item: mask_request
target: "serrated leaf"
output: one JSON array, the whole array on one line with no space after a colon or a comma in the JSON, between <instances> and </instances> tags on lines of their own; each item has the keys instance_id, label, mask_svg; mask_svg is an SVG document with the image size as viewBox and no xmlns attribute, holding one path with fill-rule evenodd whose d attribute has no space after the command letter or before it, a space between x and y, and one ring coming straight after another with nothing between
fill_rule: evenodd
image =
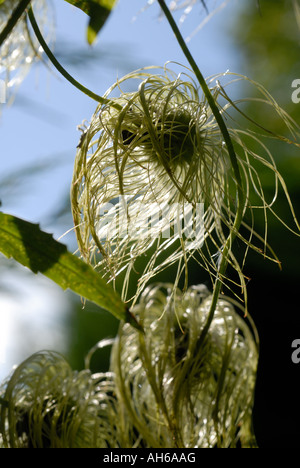
<instances>
[{"instance_id":1,"label":"serrated leaf","mask_svg":"<svg viewBox=\"0 0 300 468\"><path fill-rule=\"evenodd\" d=\"M96 38L99 32L105 23L117 1L118 0L65 0L69 3L75 6L80 9L90 17L90 19L87 30L87 39L89 44L92 44Z\"/></svg>"},{"instance_id":2,"label":"serrated leaf","mask_svg":"<svg viewBox=\"0 0 300 468\"><path fill-rule=\"evenodd\" d=\"M104 280L93 268L68 251L65 245L57 241L49 234L41 230L38 225L30 223L19 218L0 212L0 250L7 258L12 258L35 273L39 272L49 278L57 284L64 290L68 289L98 305L111 313L120 320L131 323L136 328L141 330L141 328L116 291L108 284Z\"/></svg>"}]
</instances>

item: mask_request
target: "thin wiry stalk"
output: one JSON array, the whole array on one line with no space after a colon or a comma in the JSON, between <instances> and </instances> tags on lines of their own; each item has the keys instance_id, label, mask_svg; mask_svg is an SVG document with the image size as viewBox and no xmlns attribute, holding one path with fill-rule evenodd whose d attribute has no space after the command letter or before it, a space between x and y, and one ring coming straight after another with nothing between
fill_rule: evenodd
<instances>
[{"instance_id":1,"label":"thin wiry stalk","mask_svg":"<svg viewBox=\"0 0 300 468\"><path fill-rule=\"evenodd\" d=\"M199 68L189 50L167 6L166 5L164 0L158 0L159 3L174 33L179 44L191 67L197 78L205 96L218 125L223 136L229 155L239 189L239 197L242 205L243 198L242 185L240 174L235 152L227 127L215 101L215 99L210 90Z\"/></svg>"},{"instance_id":2,"label":"thin wiry stalk","mask_svg":"<svg viewBox=\"0 0 300 468\"><path fill-rule=\"evenodd\" d=\"M216 279L213 290L213 299L211 305L211 310L208 316L207 322L202 333L202 340L204 340L209 328L214 315L215 309L222 285L222 279L226 272L228 264L228 260L232 247L235 238L240 229L244 214L244 194L240 172L234 147L231 138L224 120L219 110L214 97L210 91L204 78L200 70L184 40L177 25L164 0L158 0L159 3L172 29L181 48L197 78L209 105L225 141L236 181L238 197L237 203L236 216L232 228L221 253L221 259Z\"/></svg>"},{"instance_id":3,"label":"thin wiry stalk","mask_svg":"<svg viewBox=\"0 0 300 468\"><path fill-rule=\"evenodd\" d=\"M32 8L30 7L28 12L28 16L32 27L37 38L47 56L51 62L60 73L66 79L75 87L92 99L98 102L104 104L109 102L102 97L98 95L87 88L80 83L66 71L56 58L48 46L43 37L36 21ZM119 110L121 109L117 107Z\"/></svg>"}]
</instances>

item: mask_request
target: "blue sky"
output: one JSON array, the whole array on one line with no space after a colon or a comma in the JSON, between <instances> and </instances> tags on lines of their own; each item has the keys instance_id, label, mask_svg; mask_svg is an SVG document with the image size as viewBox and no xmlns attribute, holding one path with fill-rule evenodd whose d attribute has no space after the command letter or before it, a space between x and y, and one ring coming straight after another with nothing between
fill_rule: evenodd
<instances>
[{"instance_id":1,"label":"blue sky","mask_svg":"<svg viewBox=\"0 0 300 468\"><path fill-rule=\"evenodd\" d=\"M30 221L40 223L42 228L54 233L57 239L63 234L57 226L46 225L47 214L61 204L63 198L68 194L77 144L80 135L76 127L85 119L89 120L97 104L75 89L52 69L40 64L33 67L20 87L13 105L9 107L2 106L0 120L0 140L1 178L16 172L20 174L8 191L1 192L2 210ZM112 15L101 32L94 49L98 56L92 65L75 67L66 65L62 57L62 62L74 77L95 92L101 95L119 77L137 68L153 65L162 66L168 61L186 62L166 21L159 19L159 8L155 4L142 14L136 15L145 4L144 0L120 0ZM3 292L0 297L0 378L4 377L12 366L31 353L45 347L64 351L64 330L63 319L68 312L65 293L45 279L13 270L4 280L19 292L15 298ZM236 12L237 0L231 0L226 8L212 19L190 42L190 48L204 76L230 71L238 73L239 56L226 32L228 25L227 17L231 20ZM87 17L79 10L60 0L53 0L56 20L57 49L60 54L65 43L74 60L78 60L78 51L90 51L85 39ZM195 7L184 24L182 30L185 37L189 35L205 17L201 7ZM26 168L42 164L53 161L53 170L43 172L24 183ZM208 5L221 5L222 1L212 1Z\"/></svg>"},{"instance_id":2,"label":"blue sky","mask_svg":"<svg viewBox=\"0 0 300 468\"><path fill-rule=\"evenodd\" d=\"M79 135L76 127L85 119L89 119L95 108L95 103L75 89L54 71L40 65L34 66L19 89L14 105L9 108L3 108L0 123L0 133L1 175L26 167L34 162L38 164L58 157L56 169L49 173L39 181L38 178L23 190L20 197L14 197L12 202L2 197L2 209L32 221L41 222L47 207L55 206L70 183L74 158ZM136 68L152 65L162 65L170 60L187 64L166 21L160 20L158 6L154 5L133 19L145 3L144 0L120 0L110 18L102 31L94 48L99 53L99 57L92 66L75 68L66 66L73 75L85 85L97 93L102 94L118 77ZM227 8L213 18L190 42L190 48L202 71L205 76L226 71L238 71L238 61L231 42L225 35L224 17L231 17L235 9L237 0L231 0ZM56 20L57 50L62 51L61 43L67 43L76 59L76 49L90 51L85 39L87 18L81 11L60 0L54 0L53 4ZM187 37L205 16L201 7L195 7L184 24L183 33Z\"/></svg>"}]
</instances>

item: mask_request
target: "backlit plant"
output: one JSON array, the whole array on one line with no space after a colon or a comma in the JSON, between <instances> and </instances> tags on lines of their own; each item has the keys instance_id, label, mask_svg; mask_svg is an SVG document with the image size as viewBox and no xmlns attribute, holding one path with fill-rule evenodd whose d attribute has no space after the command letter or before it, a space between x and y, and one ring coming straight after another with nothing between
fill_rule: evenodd
<instances>
[{"instance_id":1,"label":"backlit plant","mask_svg":"<svg viewBox=\"0 0 300 468\"><path fill-rule=\"evenodd\" d=\"M267 235L260 239L262 246L256 246L252 239L259 236L254 231L255 210L263 210L267 233L268 211L276 215L273 207L277 197L278 187L282 185L294 217L294 213L285 184L266 145L257 132L240 129L230 111L240 112L237 103L231 101L225 89L219 82L221 75L207 80L210 92L221 115L226 117L229 136L235 147L235 161L239 176L238 180L222 133L205 96L187 70L183 69L177 75L166 67L163 74L154 74L155 70L141 70L124 77L111 87L105 95L106 100L116 88L121 90L128 82L137 80L137 92L123 93L108 103L99 105L82 135L77 152L71 192L72 210L79 247L84 259L91 262L109 280L115 280L119 273L126 271L123 287L123 296L126 300L131 271L135 270L135 262L151 250L144 271L139 277L135 294L136 298L152 276L174 263L178 264L177 282L183 270L187 277L189 258L196 259L214 278L225 244L228 230L242 239L248 248L253 248L276 261L276 257L267 243ZM256 83L251 83L262 95L257 105L269 107L285 122L293 137L297 130L294 124L266 91ZM240 212L244 216L251 212L253 223L248 227L249 237L244 239L235 229L236 201L240 197ZM270 201L266 199L260 177L261 170L269 171L274 181L274 197ZM238 262L230 249L226 257L239 274L241 286L244 287L244 278ZM232 81L247 78L224 74ZM253 142L260 145L261 153L252 150ZM257 129L269 132L257 123ZM212 262L211 254L213 249L215 258Z\"/></svg>"},{"instance_id":2,"label":"backlit plant","mask_svg":"<svg viewBox=\"0 0 300 468\"><path fill-rule=\"evenodd\" d=\"M6 25L0 28L0 54L6 74L26 63L43 50L56 69L75 87L98 103L94 114L79 127L82 133L78 142L71 188L71 206L80 259L35 226L1 212L0 247L4 254L15 259L35 272L42 272L65 289L69 288L115 315L121 322L115 339L97 343L86 358L86 370L74 372L63 357L53 352L37 352L18 366L0 386L0 446L14 448L67 448L80 447L115 448L224 448L256 446L252 417L259 351L257 331L248 311L246 279L242 270L250 248L280 265L280 261L268 242L268 221L270 214L298 236L300 228L285 182L276 165L271 148L274 141L299 148L299 128L263 86L244 76L227 72L205 79L184 40L172 13L182 9L182 20L199 3L204 11L209 11L213 1L172 1L169 9L164 0L157 1L187 61L187 66L171 63L145 67L117 80L102 97L97 95L73 78L60 64L45 39L34 13L38 2L5 0L0 3L0 14L11 15ZM116 1L78 2L68 0L91 16L86 39L92 43ZM262 121L255 120L242 109L249 101L285 125L287 135L278 135ZM97 374L90 371L90 360L94 350L112 344L109 372ZM211 281L209 287L199 284L190 287L189 274L191 262L207 271ZM277 213L275 204L280 189L283 193L295 227L289 226ZM241 83L254 88L257 98L231 97ZM268 173L273 196L266 194L262 176ZM257 211L263 216L264 232L256 232ZM244 246L242 260L235 255L235 239ZM167 283L156 282L156 275L165 271L170 278ZM12 65L11 60L15 55L19 61ZM297 3L292 2L298 15Z\"/></svg>"},{"instance_id":3,"label":"backlit plant","mask_svg":"<svg viewBox=\"0 0 300 468\"><path fill-rule=\"evenodd\" d=\"M12 97L16 89L24 79L34 61L41 58L42 50L38 41L30 29L25 12L23 12L13 29L9 32L1 45L0 54L0 78L5 84L5 95L7 100ZM52 11L52 5L44 0L36 0L33 3L41 29L47 40L53 42L54 30L54 21ZM13 11L16 11L19 3L18 0L2 0L0 3L0 34L3 33L5 27Z\"/></svg>"}]
</instances>

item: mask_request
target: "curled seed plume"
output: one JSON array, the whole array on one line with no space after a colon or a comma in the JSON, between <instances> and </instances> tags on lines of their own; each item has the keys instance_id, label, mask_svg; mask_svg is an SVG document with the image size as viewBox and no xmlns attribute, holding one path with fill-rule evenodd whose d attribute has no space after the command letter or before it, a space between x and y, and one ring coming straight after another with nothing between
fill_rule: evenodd
<instances>
[{"instance_id":1,"label":"curled seed plume","mask_svg":"<svg viewBox=\"0 0 300 468\"><path fill-rule=\"evenodd\" d=\"M239 188L221 131L207 102L188 69L182 67L178 75L166 66L159 75L158 69L143 69L125 76L112 86L105 95L110 103L98 106L90 122L84 129L78 146L71 190L72 210L79 249L83 258L94 265L109 281L114 281L122 272L123 298L128 299L128 288L133 289L133 297L137 298L147 282L158 273L174 263L178 266L175 287L182 273L188 274L188 262L192 258L208 271L214 281L228 234L235 229L236 202ZM279 263L267 240L268 215L273 214L279 219L275 209L275 202L280 188L284 193L299 233L299 227L285 183L277 168L266 140L275 138L298 146L299 129L263 87L243 76L227 73L207 79L212 94L224 118L235 149L244 192L242 211L245 217L243 222L246 234L234 233L246 244L246 252L250 248ZM257 89L257 104L284 121L290 133L290 138L276 135L244 114L241 107L247 99L231 100L226 87L235 85L241 79ZM230 248L227 261L238 272L238 282L245 292L245 280L241 267ZM273 180L274 194L270 200L265 196L260 173L268 173ZM255 214L258 210L264 213L265 233L255 233ZM122 91L137 82L136 92ZM231 287L225 276L222 281Z\"/></svg>"},{"instance_id":2,"label":"curled seed plume","mask_svg":"<svg viewBox=\"0 0 300 468\"><path fill-rule=\"evenodd\" d=\"M138 334L126 324L121 328L112 352L111 370L115 375L117 396L120 410L126 423L127 447L134 443L141 447L229 448L241 445L246 447L255 445L255 437L252 430L252 411L258 356L256 333L235 310L233 305L225 296L218 301L214 318L205 339L201 344L201 333L209 312L211 296L206 287L202 285L190 288L184 295L177 290L174 297L173 285L159 284L146 288L134 310L144 325L145 335Z\"/></svg>"},{"instance_id":3,"label":"curled seed plume","mask_svg":"<svg viewBox=\"0 0 300 468\"><path fill-rule=\"evenodd\" d=\"M112 389L113 385L109 375L92 376L89 371L74 372L62 356L53 352L39 352L26 359L0 387L1 406L0 419L0 430L3 446L9 448L95 448L116 447L114 432L114 412L112 400Z\"/></svg>"}]
</instances>

